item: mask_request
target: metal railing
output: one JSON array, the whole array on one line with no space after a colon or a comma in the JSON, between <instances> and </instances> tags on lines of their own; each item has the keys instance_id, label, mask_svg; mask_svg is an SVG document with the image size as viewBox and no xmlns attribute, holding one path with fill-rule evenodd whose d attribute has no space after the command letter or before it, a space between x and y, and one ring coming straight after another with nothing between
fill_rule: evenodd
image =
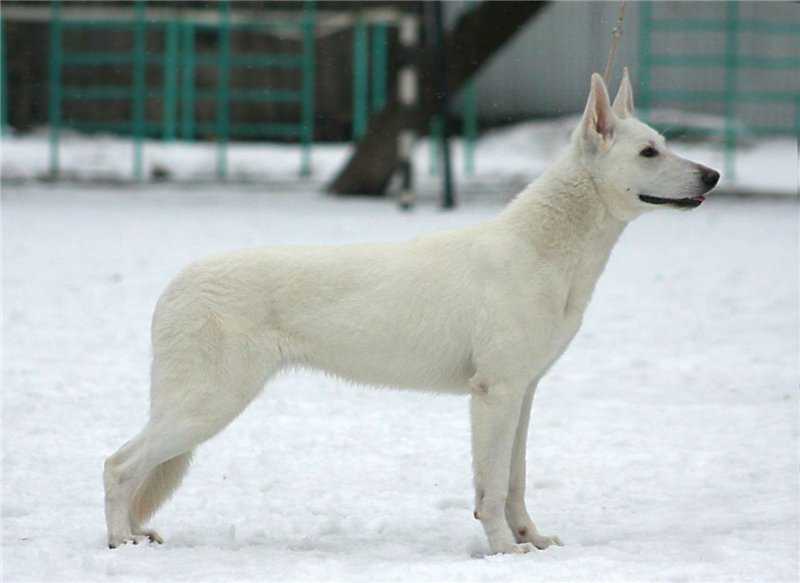
<instances>
[{"instance_id":1,"label":"metal railing","mask_svg":"<svg viewBox=\"0 0 800 583\"><path fill-rule=\"evenodd\" d=\"M641 85L638 92L638 103L645 114L655 106L665 103L694 103L722 105L725 123L722 134L725 151L725 165L728 176L734 176L736 148L743 128L738 115L740 106L763 103L763 109L787 104L794 109L793 124L748 124L744 130L756 135L785 135L800 136L800 92L792 91L741 89L740 72L746 69L758 69L784 73L797 77L800 73L800 56L775 56L763 54L742 54L740 35L746 33L800 37L800 22L782 22L741 18L740 2L729 1L724 3L724 19L689 19L667 18L655 16L653 2L640 3L639 78ZM653 33L722 33L724 37L724 48L721 54L698 54L686 52L665 54L654 49ZM723 72L723 88L714 90L696 90L677 87L654 90L652 81L654 70L675 67L689 67L700 71L719 70ZM716 130L702 130L706 135Z\"/></svg>"},{"instance_id":2,"label":"metal railing","mask_svg":"<svg viewBox=\"0 0 800 583\"><path fill-rule=\"evenodd\" d=\"M475 149L478 133L478 105L477 80L473 78L466 82L460 93L460 105L461 129L463 140L463 155L464 175L473 176L475 172ZM444 121L437 115L431 120L430 129L430 148L429 171L431 175L438 175L442 164L441 157L441 147L436 147L444 138ZM465 11L475 10L476 0L466 0Z\"/></svg>"},{"instance_id":3,"label":"metal railing","mask_svg":"<svg viewBox=\"0 0 800 583\"><path fill-rule=\"evenodd\" d=\"M4 23L0 20L0 135L5 132L8 121L8 96L7 81L6 58L6 52L5 27Z\"/></svg>"},{"instance_id":4,"label":"metal railing","mask_svg":"<svg viewBox=\"0 0 800 583\"><path fill-rule=\"evenodd\" d=\"M128 20L61 19L61 1L53 0L51 4L50 31L50 91L49 114L50 136L50 172L52 177L58 177L60 169L59 153L61 128L70 127L85 131L106 131L130 133L134 140L133 175L136 180L143 180L142 148L145 136L159 136L165 140L176 140L180 121L180 138L193 140L199 131L213 134L217 141L217 175L221 180L227 177L228 140L232 137L297 137L302 145L300 175L309 175L311 170L311 151L314 129L315 6L314 0L306 0L302 17L295 21L255 22L231 22L230 0L220 0L218 22L173 19L149 22L146 17L146 0L136 0L133 18ZM298 54L231 54L231 34L237 31L266 32L278 28L295 28L300 34L302 49ZM132 51L103 53L66 51L63 45L63 29L125 30L134 34ZM230 88L231 70L236 67L296 69L301 75L300 90L276 89ZM299 103L301 113L299 121L276 123L239 123L231 119L232 104L242 102ZM63 85L63 68L97 67L103 65L130 66L132 75L132 86ZM63 118L64 103L71 100L88 101L129 101L132 105L130 119L107 122ZM215 32L218 36L217 53L195 52L195 36L198 30ZM203 66L215 67L217 82L214 89L197 88L196 69ZM196 103L199 99L216 101L214 122L199 122L196 118ZM150 98L162 99L161 123L146 120L146 101ZM146 66L154 63L161 66L163 73L161 87L147 87ZM163 53L154 53L146 45L148 31L156 30L163 35Z\"/></svg>"},{"instance_id":5,"label":"metal railing","mask_svg":"<svg viewBox=\"0 0 800 583\"><path fill-rule=\"evenodd\" d=\"M47 120L49 125L49 176L55 180L62 174L63 131L69 128L84 132L110 132L132 137L132 177L138 181L145 180L145 139L178 140L214 139L217 143L216 175L223 180L228 174L228 145L231 138L296 138L301 144L300 175L310 175L315 121L315 51L318 36L350 27L353 32L353 65L352 140L362 138L370 118L389 103L390 33L406 20L416 18L406 12L383 8L317 13L315 0L305 0L302 13L288 11L252 13L233 12L232 0L218 0L215 10L172 8L142 0L114 6L78 5L52 0L48 3L17 5L4 11L0 28L1 126L6 126L8 119L5 36L7 21L47 23L49 33ZM241 31L269 32L298 41L301 50L296 53L238 53L232 50L232 36ZM298 70L300 76L298 88L231 87L232 72L238 68ZM250 102L297 103L300 111L299 120L241 122L236 120L236 104ZM475 143L477 136L477 97L473 81L461 92L465 173L472 174L475 164ZM92 48L82 36L88 32L113 33L115 47ZM73 106L83 103L95 106L93 111ZM431 159L432 172L437 173L438 160ZM434 121L434 140L441 133ZM110 75L102 67L112 67ZM214 115L207 115L212 104Z\"/></svg>"}]
</instances>

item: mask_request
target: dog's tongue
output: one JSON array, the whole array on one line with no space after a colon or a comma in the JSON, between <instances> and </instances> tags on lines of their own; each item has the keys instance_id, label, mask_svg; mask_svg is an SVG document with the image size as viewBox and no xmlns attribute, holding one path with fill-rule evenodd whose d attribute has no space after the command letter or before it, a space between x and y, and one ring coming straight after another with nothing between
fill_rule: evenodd
<instances>
[{"instance_id":1,"label":"dog's tongue","mask_svg":"<svg viewBox=\"0 0 800 583\"><path fill-rule=\"evenodd\" d=\"M702 195L701 195L694 197L694 199L692 200L698 201L696 202L701 203L705 201L705 197Z\"/></svg>"}]
</instances>

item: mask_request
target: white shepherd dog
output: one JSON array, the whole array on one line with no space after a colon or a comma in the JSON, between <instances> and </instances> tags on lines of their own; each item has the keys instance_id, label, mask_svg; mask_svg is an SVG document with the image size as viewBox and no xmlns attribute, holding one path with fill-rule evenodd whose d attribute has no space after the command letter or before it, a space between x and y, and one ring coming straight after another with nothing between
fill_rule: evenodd
<instances>
[{"instance_id":1,"label":"white shepherd dog","mask_svg":"<svg viewBox=\"0 0 800 583\"><path fill-rule=\"evenodd\" d=\"M492 553L522 553L560 543L557 537L540 534L524 505L526 440L531 404L538 381L562 354L577 331L594 288L616 241L629 221L658 206L696 208L719 180L718 172L674 155L658 132L634 118L632 89L626 72L612 107L602 77L593 74L587 107L564 155L493 219L472 227L426 236L406 243L323 247L273 248L241 251L209 258L189 266L170 284L157 303L152 324L151 418L142 431L106 460L104 476L108 546L162 539L143 525L179 485L195 448L227 426L257 396L273 374L286 367L306 367L323 370L358 383L470 394L476 518L481 521Z\"/></svg>"}]
</instances>

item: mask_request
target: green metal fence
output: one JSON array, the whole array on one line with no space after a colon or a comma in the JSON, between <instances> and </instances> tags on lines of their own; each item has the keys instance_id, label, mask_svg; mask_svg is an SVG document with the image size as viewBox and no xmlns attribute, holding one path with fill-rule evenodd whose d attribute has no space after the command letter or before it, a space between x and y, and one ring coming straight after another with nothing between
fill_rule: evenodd
<instances>
[{"instance_id":1,"label":"green metal fence","mask_svg":"<svg viewBox=\"0 0 800 583\"><path fill-rule=\"evenodd\" d=\"M380 22L370 23L360 16L354 23L353 36L353 94L352 137L354 141L360 140L366 131L370 115L380 112L387 104L388 80L389 28L394 22Z\"/></svg>"},{"instance_id":2,"label":"green metal fence","mask_svg":"<svg viewBox=\"0 0 800 583\"><path fill-rule=\"evenodd\" d=\"M370 115L377 113L385 107L387 101L388 81L387 77L388 65L389 27L396 23L383 22L369 23L365 18L356 18L353 31L353 74L352 137L354 141L360 140L366 131ZM477 138L477 94L474 82L470 81L462 91L462 128L464 139L464 168L467 175L473 175L475 164L475 142ZM441 140L443 134L442 121L436 117L431 124L431 140ZM438 173L439 163L439 149L431 148L430 170L432 174Z\"/></svg>"},{"instance_id":3,"label":"green metal fence","mask_svg":"<svg viewBox=\"0 0 800 583\"><path fill-rule=\"evenodd\" d=\"M6 62L6 53L5 34L4 30L5 26L0 20L0 134L5 133L8 117L8 100Z\"/></svg>"},{"instance_id":4,"label":"green metal fence","mask_svg":"<svg viewBox=\"0 0 800 583\"><path fill-rule=\"evenodd\" d=\"M800 137L800 94L796 91L783 91L742 88L741 70L757 69L790 75L795 79L800 78L800 47L794 56L781 57L764 54L743 53L740 40L741 33L756 33L766 36L776 35L800 40L800 21L786 22L760 20L742 17L740 2L730 1L722 3L724 14L722 18L682 19L659 16L657 3L645 2L640 3L639 74L638 106L647 115L652 108L668 103L712 105L722 106L725 122L722 136L725 148L726 174L731 177L735 174L735 154L743 127L739 120L739 109L744 105L770 108L777 105L792 106L794 111L793 122L782 124L748 124L744 131L760 135L790 135ZM694 35L713 33L723 35L723 52L716 54L698 54L694 52L666 53L657 49L653 40L655 34L688 33ZM653 77L660 69L687 67L697 70L698 76L721 70L723 74L723 87L716 89L654 88ZM715 130L705 130L706 134Z\"/></svg>"},{"instance_id":5,"label":"green metal fence","mask_svg":"<svg viewBox=\"0 0 800 583\"><path fill-rule=\"evenodd\" d=\"M463 162L464 172L467 177L475 174L475 148L478 132L478 103L476 83L474 79L467 82L461 92L460 114L461 118L461 128L463 143ZM441 148L436 146L444 137L444 123L440 116L434 116L430 125L430 148L429 171L431 175L438 175L441 165Z\"/></svg>"},{"instance_id":6,"label":"green metal fence","mask_svg":"<svg viewBox=\"0 0 800 583\"><path fill-rule=\"evenodd\" d=\"M354 140L359 140L366 131L369 113L368 106L368 93L369 89L368 68L368 27L360 17L355 24L353 35L353 116L352 131Z\"/></svg>"},{"instance_id":7,"label":"green metal fence","mask_svg":"<svg viewBox=\"0 0 800 583\"><path fill-rule=\"evenodd\" d=\"M147 21L145 0L136 0L132 20L62 20L60 0L52 0L50 26L50 92L49 113L50 135L50 173L55 178L60 174L59 145L62 127L70 127L85 131L105 131L130 133L134 140L133 174L136 180L144 179L142 158L143 140L147 136L173 140L178 136L178 122L180 118L180 138L194 140L198 131L214 135L217 141L217 175L221 180L227 177L228 142L231 137L297 137L302 144L301 175L309 175L311 168L311 147L314 133L315 3L311 0L305 1L303 17L297 21L231 22L230 0L219 0L219 21L211 23L186 20ZM296 54L231 54L231 35L238 31L268 32L277 28L294 28L300 33L302 51ZM91 29L127 31L133 35L133 49L128 52L76 52L64 50L63 29ZM301 74L300 88L296 90L239 88L230 87L231 70L236 67L294 69ZM298 122L266 123L238 123L232 116L232 105L241 102L299 103L301 114ZM75 86L63 84L63 69L68 68L94 67L103 65L130 66L132 86ZM130 119L107 122L63 118L64 103L71 100L96 102L113 101L129 101L131 105ZM217 52L197 52L195 38L199 30L217 33ZM216 89L197 88L196 74L198 67L216 68ZM197 100L215 100L215 121L199 122L196 118ZM146 105L149 98L161 99L163 108L160 123L146 119ZM157 87L147 86L146 68L150 63L162 66L161 84ZM156 53L147 46L147 34L152 31L163 36L163 52Z\"/></svg>"},{"instance_id":8,"label":"green metal fence","mask_svg":"<svg viewBox=\"0 0 800 583\"><path fill-rule=\"evenodd\" d=\"M475 148L478 132L478 97L475 77L468 81L460 92L460 102L461 126L463 141L463 156L464 172L467 177L475 174ZM430 131L430 151L429 170L431 174L437 175L441 166L441 147L436 147L444 138L444 122L438 115L431 120ZM466 0L466 11L475 10L476 0Z\"/></svg>"}]
</instances>

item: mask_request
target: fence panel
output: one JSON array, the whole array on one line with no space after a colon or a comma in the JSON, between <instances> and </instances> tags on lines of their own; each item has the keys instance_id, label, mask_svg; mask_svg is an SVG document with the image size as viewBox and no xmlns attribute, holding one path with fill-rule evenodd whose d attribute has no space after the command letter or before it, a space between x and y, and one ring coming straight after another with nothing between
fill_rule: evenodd
<instances>
[{"instance_id":1,"label":"fence panel","mask_svg":"<svg viewBox=\"0 0 800 583\"><path fill-rule=\"evenodd\" d=\"M677 103L683 106L702 104L704 108L717 107L724 118L724 126L719 133L724 143L726 174L734 176L736 151L743 134L800 136L800 92L758 87L742 88L744 72L759 71L762 76L772 76L780 84L800 77L800 20L781 22L744 14L741 2L730 2L705 4L704 11L716 10L719 17L680 18L669 12L684 6L646 2L640 3L639 105L645 116L655 107ZM655 87L653 81L657 73L662 75L678 68L690 68L696 71L695 78L719 79L718 88ZM758 117L765 118L777 106L792 111L791 120L785 117L776 122L741 123L742 112L745 107L759 110ZM797 52L791 50L791 56L776 55L768 50L769 40L775 38L788 39L791 46L797 45ZM758 35L755 42L744 43L745 35ZM711 46L713 52L701 50L700 46ZM719 36L719 42L714 42L714 35ZM706 135L717 130L706 130ZM672 47L681 47L677 52Z\"/></svg>"}]
</instances>

